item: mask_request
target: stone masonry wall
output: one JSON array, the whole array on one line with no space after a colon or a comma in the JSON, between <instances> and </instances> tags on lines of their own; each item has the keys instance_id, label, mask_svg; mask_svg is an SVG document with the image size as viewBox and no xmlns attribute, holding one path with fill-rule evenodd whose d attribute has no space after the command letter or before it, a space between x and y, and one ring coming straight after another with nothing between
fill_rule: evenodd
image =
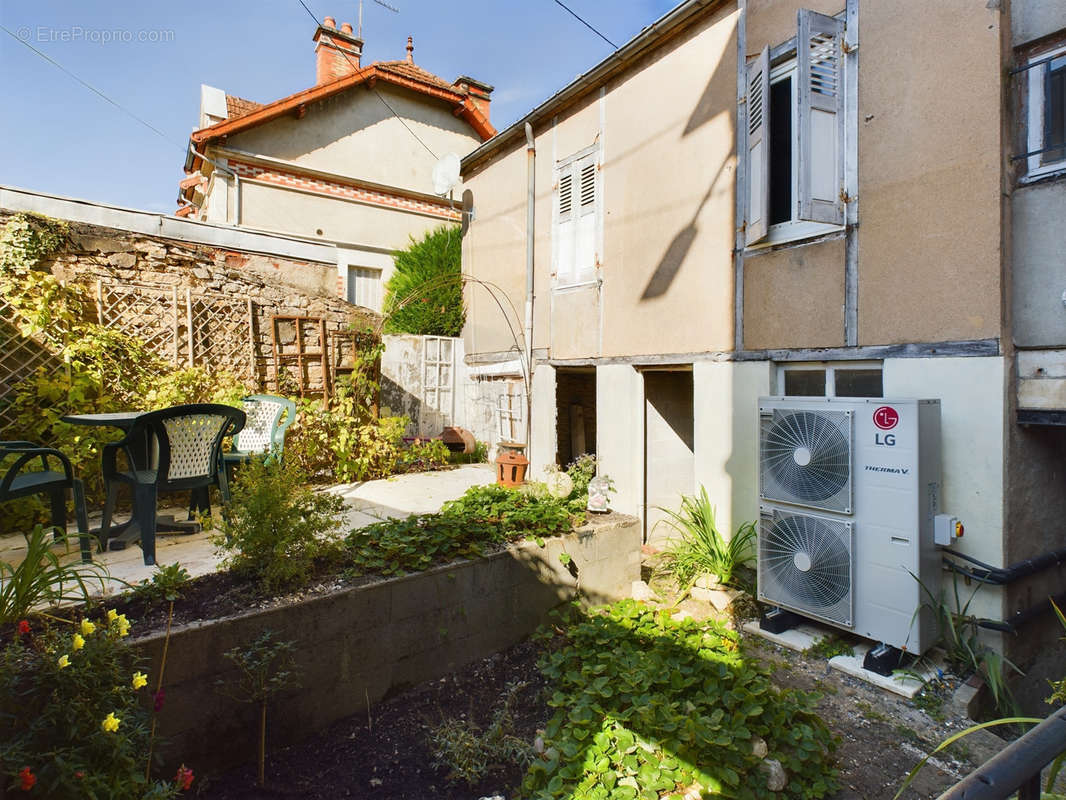
<instances>
[{"instance_id":1,"label":"stone masonry wall","mask_svg":"<svg viewBox=\"0 0 1066 800\"><path fill-rule=\"evenodd\" d=\"M194 361L199 364L213 353L230 354L243 360L259 388L273 391L277 386L271 317L276 316L323 317L330 342L334 332L380 327L380 316L371 310L355 306L335 296L336 265L295 260L273 255L235 251L78 222L68 221L68 241L48 264L56 278L84 287L88 299L99 300L98 282L104 286L106 314L119 316L102 322L159 343L157 353L168 360L188 363L189 321L195 330ZM280 326L282 347L295 352L296 336L292 325ZM315 364L308 372L307 384L321 389L321 369ZM14 212L0 209L0 228ZM202 315L191 319L187 300L191 298L192 315ZM232 367L224 357L221 366Z\"/></svg>"}]
</instances>

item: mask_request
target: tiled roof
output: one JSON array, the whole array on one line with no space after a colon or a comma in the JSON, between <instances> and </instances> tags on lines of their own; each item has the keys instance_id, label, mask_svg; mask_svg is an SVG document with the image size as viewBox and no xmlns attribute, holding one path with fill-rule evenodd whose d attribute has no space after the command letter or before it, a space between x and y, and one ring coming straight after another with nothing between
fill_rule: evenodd
<instances>
[{"instance_id":1,"label":"tiled roof","mask_svg":"<svg viewBox=\"0 0 1066 800\"><path fill-rule=\"evenodd\" d=\"M226 99L228 119L235 119L244 116L261 107L264 104L227 94Z\"/></svg>"},{"instance_id":2,"label":"tiled roof","mask_svg":"<svg viewBox=\"0 0 1066 800\"><path fill-rule=\"evenodd\" d=\"M405 60L397 60L395 61L384 61L374 62L370 65L382 70L393 73L415 80L427 83L442 88L454 91L455 85Z\"/></svg>"}]
</instances>

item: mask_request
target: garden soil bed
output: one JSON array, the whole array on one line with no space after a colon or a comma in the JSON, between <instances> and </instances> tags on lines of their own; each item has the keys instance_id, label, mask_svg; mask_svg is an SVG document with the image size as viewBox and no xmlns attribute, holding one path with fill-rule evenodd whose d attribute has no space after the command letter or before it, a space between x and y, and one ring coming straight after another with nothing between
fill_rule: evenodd
<instances>
[{"instance_id":1,"label":"garden soil bed","mask_svg":"<svg viewBox=\"0 0 1066 800\"><path fill-rule=\"evenodd\" d=\"M348 718L300 744L271 754L268 760L268 789L256 788L254 764L200 780L200 796L229 800L247 800L279 796L317 799L353 797L374 800L414 800L419 797L470 800L497 795L510 799L516 797L524 770L512 766L473 786L448 782L447 770L434 768L427 738L431 729L447 717L466 718L484 727L510 682L524 681L528 684L519 696L515 733L530 742L551 716L543 694L545 683L536 667L538 646L525 642L456 673L409 690L372 709L371 725L363 714ZM948 714L938 721L911 703L829 668L826 662L746 637L750 656L762 659L774 668L775 684L820 692L819 711L840 740L836 754L840 788L832 800L876 800L892 798L908 771L937 743L967 723ZM936 796L1004 744L986 733L948 756L929 762L904 796L909 800Z\"/></svg>"}]
</instances>

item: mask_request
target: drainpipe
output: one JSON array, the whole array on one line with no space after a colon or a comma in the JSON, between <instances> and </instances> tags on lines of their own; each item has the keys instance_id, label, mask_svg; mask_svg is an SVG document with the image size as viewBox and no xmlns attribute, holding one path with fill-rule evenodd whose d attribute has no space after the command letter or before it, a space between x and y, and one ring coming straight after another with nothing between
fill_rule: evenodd
<instances>
[{"instance_id":1,"label":"drainpipe","mask_svg":"<svg viewBox=\"0 0 1066 800\"><path fill-rule=\"evenodd\" d=\"M526 426L526 441L528 457L532 460L531 437L531 398L533 360L532 356L533 346L534 261L535 207L535 163L536 153L532 126L527 122L524 127L527 145L527 239L526 272L525 325L525 354L527 379L526 393L527 403Z\"/></svg>"},{"instance_id":2,"label":"drainpipe","mask_svg":"<svg viewBox=\"0 0 1066 800\"><path fill-rule=\"evenodd\" d=\"M241 212L240 176L234 170L222 165L198 151L189 143L189 149L194 155L211 164L215 168L232 175L234 179L235 199L234 218L233 225L240 225Z\"/></svg>"}]
</instances>

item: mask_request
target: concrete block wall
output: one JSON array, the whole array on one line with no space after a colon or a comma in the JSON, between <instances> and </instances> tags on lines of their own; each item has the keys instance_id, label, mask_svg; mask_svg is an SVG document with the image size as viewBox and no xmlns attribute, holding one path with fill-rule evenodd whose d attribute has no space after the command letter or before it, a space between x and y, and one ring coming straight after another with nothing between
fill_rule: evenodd
<instances>
[{"instance_id":1,"label":"concrete block wall","mask_svg":"<svg viewBox=\"0 0 1066 800\"><path fill-rule=\"evenodd\" d=\"M268 629L297 644L295 660L301 676L299 684L279 697L268 710L268 748L290 744L338 720L360 712L408 686L440 677L525 639L545 620L549 610L579 595L586 604L599 604L629 596L631 582L640 578L640 528L635 518L613 514L597 518L569 535L547 539L543 548L528 540L479 560L457 562L420 573L373 583L271 609L180 627L171 633L165 677L166 705L158 717L167 769L184 761L199 770L219 769L254 758L258 718L254 709L226 697L216 684L234 679L235 673L224 654L234 647L247 645ZM133 643L150 662L149 683L155 685L164 639L160 633ZM559 560L563 551L571 555L576 577Z\"/></svg>"}]
</instances>

